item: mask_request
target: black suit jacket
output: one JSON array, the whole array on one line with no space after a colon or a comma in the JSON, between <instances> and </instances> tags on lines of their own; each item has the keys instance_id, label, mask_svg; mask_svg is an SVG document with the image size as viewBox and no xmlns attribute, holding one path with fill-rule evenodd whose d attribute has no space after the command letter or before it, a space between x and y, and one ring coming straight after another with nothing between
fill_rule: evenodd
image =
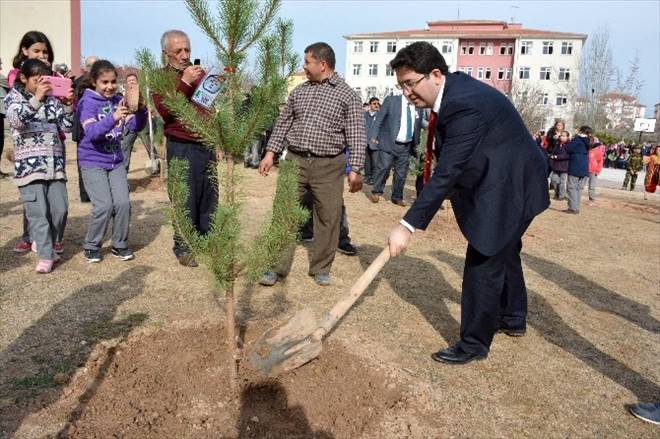
<instances>
[{"instance_id":1,"label":"black suit jacket","mask_svg":"<svg viewBox=\"0 0 660 439\"><path fill-rule=\"evenodd\" d=\"M444 92L437 119L436 132L437 165L428 183L403 219L416 228L425 230L445 198L450 198L459 227L470 244L479 252L488 256L494 255L519 234L524 225L549 206L546 159L532 138L517 111L506 97L494 88L462 73L446 74Z\"/></svg>"},{"instance_id":2,"label":"black suit jacket","mask_svg":"<svg viewBox=\"0 0 660 439\"><path fill-rule=\"evenodd\" d=\"M392 152L395 141L400 128L401 120L401 100L406 98L401 95L394 96L392 95L386 97L380 109L376 114L376 117L368 132L368 141L374 138L379 140L378 149L387 152ZM418 145L420 140L420 132L423 116L423 111L418 109L414 109L415 118L413 122L413 137L412 141L414 146Z\"/></svg>"}]
</instances>

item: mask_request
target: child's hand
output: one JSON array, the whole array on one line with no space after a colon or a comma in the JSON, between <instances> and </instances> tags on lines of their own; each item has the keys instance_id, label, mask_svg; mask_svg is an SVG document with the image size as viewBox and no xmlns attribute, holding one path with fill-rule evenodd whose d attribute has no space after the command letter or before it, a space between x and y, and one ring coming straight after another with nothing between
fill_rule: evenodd
<instances>
[{"instance_id":1,"label":"child's hand","mask_svg":"<svg viewBox=\"0 0 660 439\"><path fill-rule=\"evenodd\" d=\"M128 108L125 104L124 100L123 99L119 102L118 106L113 114L113 117L115 121L116 122L124 118L130 113Z\"/></svg>"},{"instance_id":2,"label":"child's hand","mask_svg":"<svg viewBox=\"0 0 660 439\"><path fill-rule=\"evenodd\" d=\"M53 89L52 88L49 81L45 78L44 77L40 77L38 82L36 91L35 91L34 95L39 101L43 101L48 92L49 92Z\"/></svg>"},{"instance_id":3,"label":"child's hand","mask_svg":"<svg viewBox=\"0 0 660 439\"><path fill-rule=\"evenodd\" d=\"M65 105L69 106L73 104L74 96L74 92L72 87L67 94L67 96L65 97L60 97L59 100Z\"/></svg>"}]
</instances>

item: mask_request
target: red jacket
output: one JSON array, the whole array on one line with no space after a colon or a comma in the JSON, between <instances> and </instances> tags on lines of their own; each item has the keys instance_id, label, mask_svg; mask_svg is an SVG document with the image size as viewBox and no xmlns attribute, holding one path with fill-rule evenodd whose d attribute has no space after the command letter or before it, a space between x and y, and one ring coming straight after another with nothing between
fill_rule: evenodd
<instances>
[{"instance_id":1,"label":"red jacket","mask_svg":"<svg viewBox=\"0 0 660 439\"><path fill-rule=\"evenodd\" d=\"M593 173L597 175L601 173L603 167L604 153L605 150L602 144L589 150L589 173Z\"/></svg>"},{"instance_id":2,"label":"red jacket","mask_svg":"<svg viewBox=\"0 0 660 439\"><path fill-rule=\"evenodd\" d=\"M164 122L164 131L165 137L198 143L200 141L184 127L174 115L170 113L166 106L163 103L159 95L153 93L153 100L160 115ZM202 75L197 81L190 85L182 81L182 72L177 72L177 83L176 88L190 100L194 92L206 73L204 71ZM200 113L206 113L201 107L197 107Z\"/></svg>"}]
</instances>

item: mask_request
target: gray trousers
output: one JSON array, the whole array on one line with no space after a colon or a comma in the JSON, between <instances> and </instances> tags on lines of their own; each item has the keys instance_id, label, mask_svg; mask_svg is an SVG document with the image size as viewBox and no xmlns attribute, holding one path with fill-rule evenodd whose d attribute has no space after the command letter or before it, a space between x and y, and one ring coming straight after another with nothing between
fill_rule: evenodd
<instances>
[{"instance_id":1,"label":"gray trousers","mask_svg":"<svg viewBox=\"0 0 660 439\"><path fill-rule=\"evenodd\" d=\"M594 173L589 173L588 180L588 186L589 200L591 201L595 201L596 197L596 191L598 176Z\"/></svg>"},{"instance_id":2,"label":"gray trousers","mask_svg":"<svg viewBox=\"0 0 660 439\"><path fill-rule=\"evenodd\" d=\"M568 209L578 212L580 210L581 194L584 187L589 177L580 177L569 175L567 184L568 202Z\"/></svg>"},{"instance_id":3,"label":"gray trousers","mask_svg":"<svg viewBox=\"0 0 660 439\"><path fill-rule=\"evenodd\" d=\"M41 180L19 187L20 198L23 203L25 215L29 228L29 234L36 245L39 259L54 260L53 243L61 240L66 226L68 211L68 198L65 181L59 180L53 180L47 181Z\"/></svg>"},{"instance_id":4,"label":"gray trousers","mask_svg":"<svg viewBox=\"0 0 660 439\"><path fill-rule=\"evenodd\" d=\"M412 142L404 144L395 143L391 148L391 152L380 150L378 156L377 166L373 172L373 178L374 182L372 192L374 194L383 195L385 184L389 176L390 170L393 170L392 194L391 201L402 201L404 196L403 193L408 172L411 149Z\"/></svg>"},{"instance_id":5,"label":"gray trousers","mask_svg":"<svg viewBox=\"0 0 660 439\"><path fill-rule=\"evenodd\" d=\"M91 201L92 205L87 235L83 244L84 249L92 250L101 249L104 235L111 218L113 218L112 241L112 246L121 249L128 247L127 243L129 230L130 212L130 206L126 167L118 166L112 170L97 168L81 168L84 184Z\"/></svg>"},{"instance_id":6,"label":"gray trousers","mask_svg":"<svg viewBox=\"0 0 660 439\"><path fill-rule=\"evenodd\" d=\"M560 199L565 199L567 190L567 182L568 174L565 172L559 172L553 171L550 176L551 187L555 192L555 198Z\"/></svg>"}]
</instances>

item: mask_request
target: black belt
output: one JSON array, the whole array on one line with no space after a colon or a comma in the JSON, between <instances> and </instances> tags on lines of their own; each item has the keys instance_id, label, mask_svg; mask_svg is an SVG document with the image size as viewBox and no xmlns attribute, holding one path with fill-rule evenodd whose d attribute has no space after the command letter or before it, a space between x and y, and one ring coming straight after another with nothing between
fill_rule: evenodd
<instances>
[{"instance_id":1,"label":"black belt","mask_svg":"<svg viewBox=\"0 0 660 439\"><path fill-rule=\"evenodd\" d=\"M306 150L304 151L300 151L289 149L288 150L289 152L302 157L309 158L313 157L316 158L334 158L338 156L343 153L343 152L333 155L321 155L315 154L310 151Z\"/></svg>"},{"instance_id":2,"label":"black belt","mask_svg":"<svg viewBox=\"0 0 660 439\"><path fill-rule=\"evenodd\" d=\"M168 140L179 143L192 144L204 147L205 145L198 141L187 139L178 138L173 136L168 136L167 139Z\"/></svg>"},{"instance_id":3,"label":"black belt","mask_svg":"<svg viewBox=\"0 0 660 439\"><path fill-rule=\"evenodd\" d=\"M405 145L413 143L412 139L411 141L405 142L401 142L395 141L395 143L401 145Z\"/></svg>"}]
</instances>

